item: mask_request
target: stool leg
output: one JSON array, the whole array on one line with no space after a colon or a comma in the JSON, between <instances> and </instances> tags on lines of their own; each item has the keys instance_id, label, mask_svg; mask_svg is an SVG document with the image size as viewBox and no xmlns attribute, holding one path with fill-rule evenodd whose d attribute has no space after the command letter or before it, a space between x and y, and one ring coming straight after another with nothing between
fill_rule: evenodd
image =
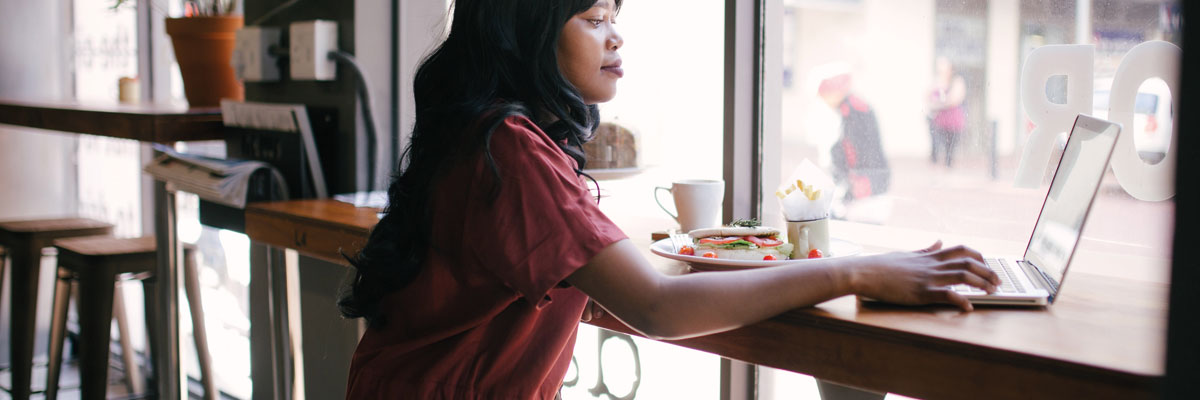
<instances>
[{"instance_id":1,"label":"stool leg","mask_svg":"<svg viewBox=\"0 0 1200 400\"><path fill-rule=\"evenodd\" d=\"M28 247L16 247L10 249L13 268L11 268L11 314L10 353L12 377L11 395L13 400L27 400L31 394L32 354L33 354L38 283L40 272L40 249Z\"/></svg>"},{"instance_id":2,"label":"stool leg","mask_svg":"<svg viewBox=\"0 0 1200 400\"><path fill-rule=\"evenodd\" d=\"M113 307L115 274L113 270L101 265L92 265L79 271L79 293L77 300L80 328L80 352L81 398L85 400L100 400L105 398L107 386L107 375L111 324Z\"/></svg>"},{"instance_id":3,"label":"stool leg","mask_svg":"<svg viewBox=\"0 0 1200 400\"><path fill-rule=\"evenodd\" d=\"M196 260L196 253L193 249L184 248L184 276L185 290L191 314L194 341L196 346L198 359L201 371L201 382L204 389L204 400L214 400L218 398L211 366L211 358L207 338L204 312L198 278L198 266Z\"/></svg>"},{"instance_id":4,"label":"stool leg","mask_svg":"<svg viewBox=\"0 0 1200 400\"><path fill-rule=\"evenodd\" d=\"M156 355L160 348L156 333L159 328L157 324L158 308L158 302L155 296L156 278L152 276L142 281L144 296L144 311L147 328L147 333L146 342L148 346L148 358L152 372L149 381L156 382L158 376L154 375L158 370L156 363ZM151 386L158 386L156 383Z\"/></svg>"},{"instance_id":5,"label":"stool leg","mask_svg":"<svg viewBox=\"0 0 1200 400\"><path fill-rule=\"evenodd\" d=\"M144 392L144 383L135 356L135 352L131 344L127 311L124 300L123 289L123 285L118 281L115 288L113 306L113 313L117 321L120 345L122 349L122 360L125 371L125 379L127 386L131 394L140 394Z\"/></svg>"},{"instance_id":6,"label":"stool leg","mask_svg":"<svg viewBox=\"0 0 1200 400\"><path fill-rule=\"evenodd\" d=\"M49 357L45 395L45 399L53 400L57 398L58 387L62 363L62 353L65 337L69 303L72 285L70 272L60 268L57 276L51 319L51 325L49 349Z\"/></svg>"},{"instance_id":7,"label":"stool leg","mask_svg":"<svg viewBox=\"0 0 1200 400\"><path fill-rule=\"evenodd\" d=\"M5 250L6 248L0 245L0 298L3 298L5 280L4 279L8 258L7 253Z\"/></svg>"}]
</instances>

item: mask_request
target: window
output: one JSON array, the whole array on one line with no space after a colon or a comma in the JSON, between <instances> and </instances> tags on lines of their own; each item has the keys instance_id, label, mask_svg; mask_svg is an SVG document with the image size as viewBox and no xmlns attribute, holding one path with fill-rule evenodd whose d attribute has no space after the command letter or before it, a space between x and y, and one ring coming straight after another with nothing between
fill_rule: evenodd
<instances>
[{"instance_id":1,"label":"window","mask_svg":"<svg viewBox=\"0 0 1200 400\"><path fill-rule=\"evenodd\" d=\"M1094 50L1094 101L1090 113L1104 119L1109 107L1111 82L1130 49L1150 40L1180 43L1180 3L1171 0L1117 1L782 0L780 17L767 17L767 26L779 25L780 38L766 47L766 60L777 51L782 73L777 96L763 97L765 103L779 102L779 115L763 115L763 119L779 121L780 130L762 134L780 137L779 149L763 149L764 166L779 168L763 172L763 191L771 194L802 160L810 160L832 175L864 178L853 184L853 178L841 179L833 210L835 219L941 234L949 238L975 238L963 244L1021 254L1034 224L1065 136L1056 140L1048 161L1030 166L1045 177L1034 190L1014 185L1024 150L1038 143L1030 140L1034 126L1021 102L1021 68L1033 49L1054 44L1090 44ZM1103 182L1075 259L1073 273L1109 274L1135 280L1167 281L1175 201L1142 201L1124 190L1110 167ZM1132 135L1141 161L1151 165L1167 155L1173 127L1171 92L1163 79L1148 79L1128 101L1134 110L1133 124L1121 135ZM1066 103L1071 78L1053 77L1045 93L1053 103ZM764 219L777 223L785 221L774 196L765 195L762 204ZM780 372L773 380L780 389L803 378ZM855 131L869 118L875 118L878 132ZM854 161L859 165L847 174L838 172ZM929 243L911 243L914 250ZM835 93L842 89L849 94L844 98ZM835 94L830 102L821 94Z\"/></svg>"},{"instance_id":2,"label":"window","mask_svg":"<svg viewBox=\"0 0 1200 400\"><path fill-rule=\"evenodd\" d=\"M1104 118L1112 101L1128 102L1134 114L1122 135L1133 135L1138 162L1153 165L1168 156L1174 124L1171 87L1179 83L1150 78L1141 84L1137 94L1127 99L1110 99L1110 86L1123 62L1170 64L1178 59L1128 59L1134 47L1152 40L1180 44L1180 2L1168 0L1108 1L858 0L782 0L782 13L767 17L767 32L781 32L775 43L766 45L766 59L782 63L777 95L764 97L764 103L778 102L780 113L763 118L779 121L779 130L763 132L778 137L783 146L763 150L764 165L776 170L763 170L764 220L782 225L784 218L772 192L806 158L835 176L845 175L834 199L833 217L837 219L965 239L962 244L1020 255L1036 219L1069 126L1054 133L1048 160L1033 159L1032 171L1043 178L1033 189L1015 185L1027 147L1041 145L1032 139L1035 126L1021 101L1022 67L1034 49L1059 43L1092 45L1092 105L1084 111ZM1113 167L1107 171L1076 256L1072 273L1093 273L1138 280L1166 282L1171 249L1174 200L1146 201L1133 196L1116 178ZM1071 86L1080 84L1069 76L1051 78L1044 93L1051 103L1067 103ZM877 123L877 133L860 129L870 117ZM915 249L930 243L911 243L899 237L893 245L903 243ZM773 381L782 382L803 378L780 373ZM857 167L839 174L839 168L856 163Z\"/></svg>"},{"instance_id":3,"label":"window","mask_svg":"<svg viewBox=\"0 0 1200 400\"><path fill-rule=\"evenodd\" d=\"M74 98L84 102L114 103L118 97L118 80L123 77L135 77L138 72L137 29L135 8L129 6L112 9L108 2L78 1L73 2L74 12L73 26L74 46ZM139 146L137 141L81 135L77 152L77 168L79 188L79 210L82 215L114 223L116 235L128 237L141 235L140 166L138 162Z\"/></svg>"},{"instance_id":4,"label":"window","mask_svg":"<svg viewBox=\"0 0 1200 400\"><path fill-rule=\"evenodd\" d=\"M904 2L866 1L852 2L786 1L783 17L783 85L780 98L782 148L763 157L781 159L779 176L786 176L797 163L807 158L830 171L835 169L833 157L845 150L832 147L842 136L844 111L825 104L818 93L823 78L845 73L852 107L871 111L878 122L881 156L890 170L890 184L864 196L847 195L836 199L847 207L841 219L909 228L1001 239L1026 236L1040 206L1046 181L1038 191L1014 187L1013 181L1032 127L1019 101L1020 66L1031 49L1046 45L1079 42L1095 45L1095 114L1107 109L1112 78L1126 51L1148 40L1176 40L1179 24L1167 18L1179 9L1175 2L1104 2L1086 6L1063 2L1024 1L1005 5L983 2L916 1ZM1109 174L1087 233L1093 246L1117 245L1103 250L1128 252L1167 258L1172 201L1151 202L1132 199ZM1136 123L1130 134L1168 138L1173 127L1170 91L1159 78L1146 81L1132 101L1137 115L1163 115L1157 123ZM962 81L964 89L957 124L931 110L931 99L953 85L953 81ZM940 57L955 70L940 86L935 72ZM1128 237L1125 224L1100 222L1131 219L1147 231ZM1139 153L1164 153L1168 146L1153 148L1137 143ZM1090 10L1090 20L1077 24L1075 18L1081 6ZM783 219L770 199L762 205L776 218ZM1079 41L1076 25L1092 26ZM774 191L775 182L764 182L764 190ZM1057 160L1050 159L1045 168L1051 172ZM939 139L938 128L951 131Z\"/></svg>"},{"instance_id":5,"label":"window","mask_svg":"<svg viewBox=\"0 0 1200 400\"><path fill-rule=\"evenodd\" d=\"M626 2L618 15L616 28L625 40L620 52L626 74L618 83L617 98L600 106L602 120L624 129L603 130L590 145L587 173L599 180L601 209L620 226L649 226L664 230L679 225L656 205L653 195L655 186L670 187L672 181L682 179L722 179L724 24L724 2L655 1L651 2ZM593 399L609 393L619 399L630 393L636 379L636 398L718 398L720 394L720 357L710 354L640 338L606 338L602 347L597 344L606 331L581 323L576 343L575 362L566 380L578 375L578 382L563 389L563 399ZM596 389L602 364L605 389ZM661 199L666 208L673 209L672 199L664 195Z\"/></svg>"}]
</instances>

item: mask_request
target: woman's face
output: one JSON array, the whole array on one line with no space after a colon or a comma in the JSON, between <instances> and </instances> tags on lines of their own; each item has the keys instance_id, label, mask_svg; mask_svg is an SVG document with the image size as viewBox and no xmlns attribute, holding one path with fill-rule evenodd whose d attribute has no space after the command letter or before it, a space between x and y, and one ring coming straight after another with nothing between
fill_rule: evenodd
<instances>
[{"instance_id":1,"label":"woman's face","mask_svg":"<svg viewBox=\"0 0 1200 400\"><path fill-rule=\"evenodd\" d=\"M938 78L942 79L944 81L949 81L953 76L953 67L951 63L947 57L941 56L936 59L935 64L935 72Z\"/></svg>"},{"instance_id":2,"label":"woman's face","mask_svg":"<svg viewBox=\"0 0 1200 400\"><path fill-rule=\"evenodd\" d=\"M623 76L620 57L616 51L623 45L623 40L614 28L615 8L612 0L598 0L590 9L575 15L564 25L557 51L558 66L567 80L579 90L586 104L595 104L611 100L616 95L616 81Z\"/></svg>"}]
</instances>

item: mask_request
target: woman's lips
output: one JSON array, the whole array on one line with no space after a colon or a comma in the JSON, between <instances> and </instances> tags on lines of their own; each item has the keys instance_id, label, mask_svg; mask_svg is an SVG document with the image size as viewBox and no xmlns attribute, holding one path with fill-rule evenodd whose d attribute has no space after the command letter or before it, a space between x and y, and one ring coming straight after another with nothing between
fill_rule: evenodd
<instances>
[{"instance_id":1,"label":"woman's lips","mask_svg":"<svg viewBox=\"0 0 1200 400\"><path fill-rule=\"evenodd\" d=\"M624 73L622 68L618 65L613 66L608 66L602 67L602 70L613 74L617 76L618 78L623 77Z\"/></svg>"}]
</instances>

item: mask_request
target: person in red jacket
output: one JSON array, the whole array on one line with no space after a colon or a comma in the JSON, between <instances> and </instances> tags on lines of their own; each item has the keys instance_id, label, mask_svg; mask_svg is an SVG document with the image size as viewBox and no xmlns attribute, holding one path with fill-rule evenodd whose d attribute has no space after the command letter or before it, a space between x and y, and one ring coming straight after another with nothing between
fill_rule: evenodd
<instances>
[{"instance_id":1,"label":"person in red jacket","mask_svg":"<svg viewBox=\"0 0 1200 400\"><path fill-rule=\"evenodd\" d=\"M882 144L879 125L873 109L860 97L851 91L851 77L849 73L840 73L822 80L818 88L818 96L841 117L841 135L830 150L835 181L848 188L841 200L848 206L857 201L888 192L891 179L891 170Z\"/></svg>"},{"instance_id":2,"label":"person in red jacket","mask_svg":"<svg viewBox=\"0 0 1200 400\"><path fill-rule=\"evenodd\" d=\"M623 73L619 52L624 40L613 27L622 0L456 0L449 37L425 59L413 79L417 116L408 149L389 187L389 205L361 251L350 258L356 273L338 303L344 317L366 319L369 325L355 352L348 376L347 399L453 399L472 398L551 399L557 397L571 359L578 322L597 315L589 300L647 337L679 339L725 331L766 319L782 312L851 293L904 304L947 302L969 310L970 303L944 286L965 282L991 291L998 282L974 250L963 247L940 249L940 242L920 251L814 261L805 268L778 268L667 277L653 268L634 244L599 209L583 178L584 154L580 146L591 137L599 122L596 104L612 99Z\"/></svg>"}]
</instances>

